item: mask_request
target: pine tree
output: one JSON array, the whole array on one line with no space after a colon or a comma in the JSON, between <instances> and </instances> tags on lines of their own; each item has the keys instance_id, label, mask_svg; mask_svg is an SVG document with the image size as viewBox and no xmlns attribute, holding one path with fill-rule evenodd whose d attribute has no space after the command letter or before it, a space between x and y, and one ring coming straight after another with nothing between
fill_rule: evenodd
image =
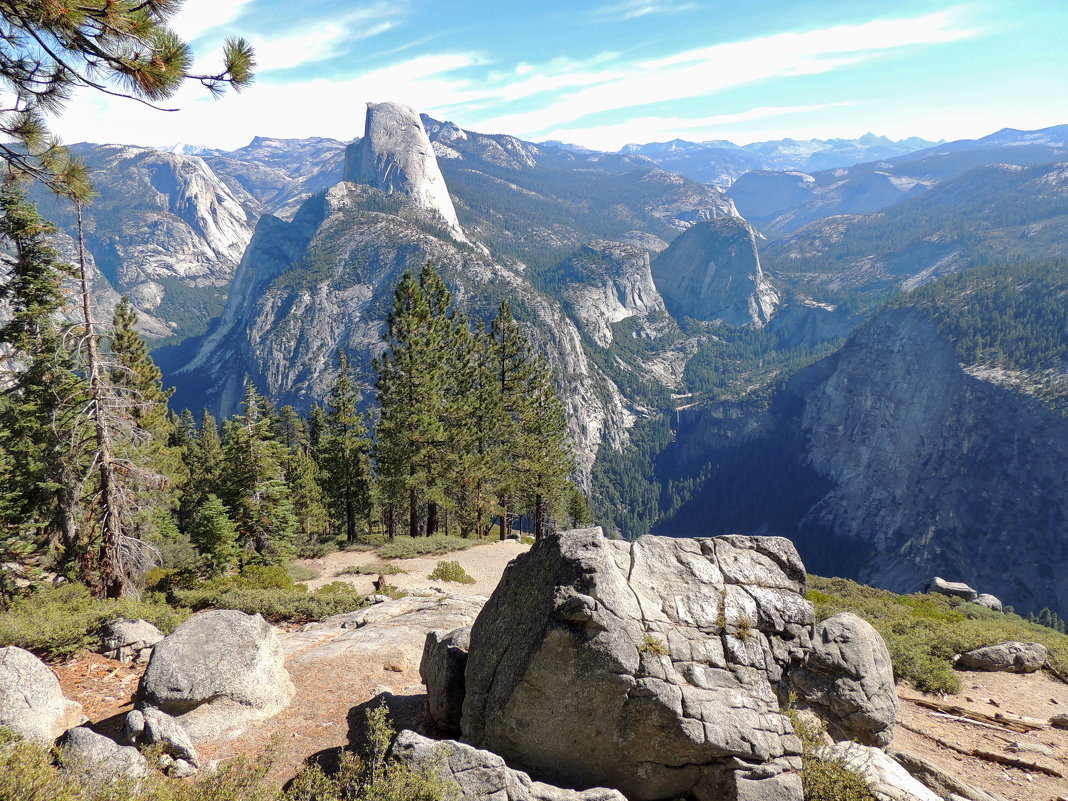
<instances>
[{"instance_id":1,"label":"pine tree","mask_svg":"<svg viewBox=\"0 0 1068 801\"><path fill-rule=\"evenodd\" d=\"M225 506L219 497L210 493L197 511L190 527L190 536L194 545L204 558L207 569L212 573L225 573L237 566L239 555L236 527L229 517Z\"/></svg>"},{"instance_id":2,"label":"pine tree","mask_svg":"<svg viewBox=\"0 0 1068 801\"><path fill-rule=\"evenodd\" d=\"M136 467L139 474L151 478L132 488L134 509L133 518L137 537L143 539L156 534L155 523L159 518L157 513L174 510L178 505L180 489L188 479L188 470L182 459L182 450L171 443L177 431L166 404L171 392L164 389L161 372L149 354L146 344L136 331L137 313L127 298L123 297L116 306L110 339L110 349L113 356L110 385L124 398L133 433L116 444L116 457Z\"/></svg>"},{"instance_id":3,"label":"pine tree","mask_svg":"<svg viewBox=\"0 0 1068 801\"><path fill-rule=\"evenodd\" d=\"M506 416L495 371L493 343L481 321L473 334L462 319L454 332L453 346L450 350L450 381L446 404L446 435L449 444L445 462L463 535L473 531L478 539L486 535L489 518L498 510L498 494L502 476L505 472L504 457L505 434L510 430L510 421Z\"/></svg>"},{"instance_id":4,"label":"pine tree","mask_svg":"<svg viewBox=\"0 0 1068 801\"><path fill-rule=\"evenodd\" d=\"M570 473L574 468L564 412L555 387L547 360L540 355L532 360L526 402L521 410L519 454L517 458L517 470L522 479L522 490L533 510L535 539L539 540L544 536L546 520L559 505Z\"/></svg>"},{"instance_id":5,"label":"pine tree","mask_svg":"<svg viewBox=\"0 0 1068 801\"><path fill-rule=\"evenodd\" d=\"M324 502L324 493L321 484L319 468L306 447L298 447L289 451L285 464L285 480L291 497L297 532L301 535L302 543L313 543L328 528L329 518Z\"/></svg>"},{"instance_id":6,"label":"pine tree","mask_svg":"<svg viewBox=\"0 0 1068 801\"><path fill-rule=\"evenodd\" d=\"M520 424L527 401L526 393L530 375L530 355L527 339L513 316L509 302L503 300L489 328L493 344L493 359L495 375L504 417L500 429L502 456L501 466L500 495L502 508L500 539L505 539L511 535L516 504L520 494L520 475L514 467L523 447Z\"/></svg>"},{"instance_id":7,"label":"pine tree","mask_svg":"<svg viewBox=\"0 0 1068 801\"><path fill-rule=\"evenodd\" d=\"M57 540L65 557L77 560L88 544L80 539L79 523L86 491L90 454L90 432L80 414L89 391L78 371L67 329L57 317L65 305L63 286L74 274L74 268L62 262L50 240L56 228L42 219L17 185L8 182L0 190L0 236L9 246L2 256L8 279L0 286L0 302L7 304L9 319L0 329L0 344L10 349L7 370L10 380L0 405L0 447L7 463L2 496L2 539L7 541L5 562L20 563L43 551L49 541Z\"/></svg>"},{"instance_id":8,"label":"pine tree","mask_svg":"<svg viewBox=\"0 0 1068 801\"><path fill-rule=\"evenodd\" d=\"M565 490L565 511L571 528L577 528L590 525L592 521L592 517L587 499L580 489L575 483L570 482Z\"/></svg>"},{"instance_id":9,"label":"pine tree","mask_svg":"<svg viewBox=\"0 0 1068 801\"><path fill-rule=\"evenodd\" d=\"M285 559L291 553L296 526L291 495L284 476L285 448L272 437L271 422L264 414L264 399L247 379L242 413L224 423L222 440L223 468L221 487L224 501L237 528L240 542L263 562L276 562Z\"/></svg>"},{"instance_id":10,"label":"pine tree","mask_svg":"<svg viewBox=\"0 0 1068 801\"><path fill-rule=\"evenodd\" d=\"M167 25L181 5L180 0L149 0L143 3L83 3L72 0L8 0L0 9L4 58L0 59L0 75L4 89L0 115L0 135L18 145L0 147L0 157L12 172L33 177L67 196L85 198L89 192L85 170L48 132L44 115L57 113L78 90L89 89L151 103L172 97L187 78L201 82L212 94L219 94L227 84L239 89L251 82L255 63L252 49L244 39L227 39L223 49L223 67L217 74L191 75L192 55L190 48Z\"/></svg>"},{"instance_id":11,"label":"pine tree","mask_svg":"<svg viewBox=\"0 0 1068 801\"><path fill-rule=\"evenodd\" d=\"M353 543L358 535L358 522L370 515L369 457L370 444L362 414L357 410L358 396L351 378L351 367L343 349L339 355L338 378L328 400L329 409L322 420L318 450L324 488L331 511L336 519L344 521L346 539Z\"/></svg>"},{"instance_id":12,"label":"pine tree","mask_svg":"<svg viewBox=\"0 0 1068 801\"><path fill-rule=\"evenodd\" d=\"M394 307L387 319L386 352L374 362L378 374L377 389L380 417L376 432L375 458L388 515L399 506L407 504L409 534L416 537L420 533L421 505L424 499L438 500L436 453L444 439L441 416L444 378L440 355L443 342L438 337L439 329L433 321L431 307L420 283L411 272L407 270L394 293Z\"/></svg>"}]
</instances>

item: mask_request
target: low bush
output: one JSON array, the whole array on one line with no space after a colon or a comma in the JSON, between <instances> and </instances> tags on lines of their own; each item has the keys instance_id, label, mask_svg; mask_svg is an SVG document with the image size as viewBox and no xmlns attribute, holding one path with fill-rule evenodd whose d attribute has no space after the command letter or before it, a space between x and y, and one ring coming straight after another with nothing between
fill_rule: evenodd
<instances>
[{"instance_id":1,"label":"low bush","mask_svg":"<svg viewBox=\"0 0 1068 801\"><path fill-rule=\"evenodd\" d=\"M113 599L93 598L85 586L75 583L52 587L43 587L30 594L16 599L0 613L0 646L18 646L49 660L67 659L83 649L99 650L101 646L101 630L104 623L118 618L145 619L168 634L188 616L188 611L171 608L160 593L147 593L140 601L131 598Z\"/></svg>"},{"instance_id":2,"label":"low bush","mask_svg":"<svg viewBox=\"0 0 1068 801\"><path fill-rule=\"evenodd\" d=\"M376 547L378 555L384 559L401 559L427 555L435 555L464 550L485 541L442 535L436 535L431 537L418 537L398 536L391 540L387 540Z\"/></svg>"},{"instance_id":3,"label":"low bush","mask_svg":"<svg viewBox=\"0 0 1068 801\"><path fill-rule=\"evenodd\" d=\"M1048 648L1050 664L1062 671L1068 670L1068 636L1024 619L1015 614L1000 614L981 606L936 594L918 594L902 595L861 585L845 579L810 576L808 598L814 603L819 620L843 611L851 611L869 621L883 637L890 653L896 678L907 680L920 691L954 693L961 689L959 676L952 668L952 656L979 647L1009 640L1040 642Z\"/></svg>"},{"instance_id":4,"label":"low bush","mask_svg":"<svg viewBox=\"0 0 1068 801\"><path fill-rule=\"evenodd\" d=\"M291 577L296 582L304 582L316 579L322 575L321 571L315 569L307 566L294 563L290 563L287 567L287 571Z\"/></svg>"},{"instance_id":5,"label":"low bush","mask_svg":"<svg viewBox=\"0 0 1068 801\"><path fill-rule=\"evenodd\" d=\"M787 710L786 714L803 745L801 774L804 801L876 801L876 797L860 775L848 769L840 762L818 756L823 730L813 723L806 722L793 710Z\"/></svg>"},{"instance_id":6,"label":"low bush","mask_svg":"<svg viewBox=\"0 0 1068 801\"><path fill-rule=\"evenodd\" d=\"M471 584L475 583L475 579L467 573L461 565L456 561L439 561L434 569L428 576L429 579L462 584Z\"/></svg>"},{"instance_id":7,"label":"low bush","mask_svg":"<svg viewBox=\"0 0 1068 801\"><path fill-rule=\"evenodd\" d=\"M334 615L355 611L366 605L366 597L349 584L336 581L310 593L303 585L287 589L244 586L239 583L210 582L213 586L173 591L172 598L177 605L198 611L206 609L234 609L250 614L260 614L271 622L312 622Z\"/></svg>"},{"instance_id":8,"label":"low bush","mask_svg":"<svg viewBox=\"0 0 1068 801\"><path fill-rule=\"evenodd\" d=\"M389 575L406 574L409 572L393 564L384 562L361 565L354 565L348 566L336 572L334 576L351 575Z\"/></svg>"}]
</instances>

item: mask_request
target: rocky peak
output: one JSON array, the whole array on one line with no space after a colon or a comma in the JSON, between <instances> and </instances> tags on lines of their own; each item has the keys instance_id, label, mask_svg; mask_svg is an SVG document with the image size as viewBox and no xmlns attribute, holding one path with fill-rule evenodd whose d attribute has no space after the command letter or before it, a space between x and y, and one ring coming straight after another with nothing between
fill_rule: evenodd
<instances>
[{"instance_id":1,"label":"rocky peak","mask_svg":"<svg viewBox=\"0 0 1068 801\"><path fill-rule=\"evenodd\" d=\"M390 194L397 192L407 196L415 206L435 216L445 223L451 234L462 241L466 241L428 135L418 114L410 107L392 102L368 103L364 138L347 149L344 176L345 180L372 186Z\"/></svg>"},{"instance_id":2,"label":"rocky peak","mask_svg":"<svg viewBox=\"0 0 1068 801\"><path fill-rule=\"evenodd\" d=\"M753 229L740 217L724 217L710 221L698 222L677 238L668 249L662 252L652 263L652 277L670 312L678 317L685 316L700 320L720 320L732 325L753 324L761 327L770 320L779 304L778 294L765 277L761 268Z\"/></svg>"}]
</instances>

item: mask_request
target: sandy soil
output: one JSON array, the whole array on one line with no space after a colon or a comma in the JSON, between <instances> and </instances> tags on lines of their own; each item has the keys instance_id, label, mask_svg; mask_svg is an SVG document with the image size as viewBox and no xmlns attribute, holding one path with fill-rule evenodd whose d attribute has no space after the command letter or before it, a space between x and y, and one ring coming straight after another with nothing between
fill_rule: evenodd
<instances>
[{"instance_id":1,"label":"sandy soil","mask_svg":"<svg viewBox=\"0 0 1068 801\"><path fill-rule=\"evenodd\" d=\"M386 576L388 583L401 589L434 586L471 595L488 595L497 584L505 566L515 557L530 548L516 540L493 541L464 550L446 554L388 561L407 572ZM384 561L373 551L338 551L318 559L298 560L294 564L319 571L320 577L305 582L311 590L333 581L342 581L354 584L361 592L371 594L374 575L336 575L347 567L378 564ZM427 578L439 561L456 561L476 580L474 584L460 585L431 580Z\"/></svg>"}]
</instances>

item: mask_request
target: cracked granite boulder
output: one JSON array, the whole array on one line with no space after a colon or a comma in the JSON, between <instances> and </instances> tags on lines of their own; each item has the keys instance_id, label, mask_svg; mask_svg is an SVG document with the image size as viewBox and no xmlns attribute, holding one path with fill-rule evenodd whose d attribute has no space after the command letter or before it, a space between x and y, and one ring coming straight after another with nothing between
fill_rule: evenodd
<instances>
[{"instance_id":1,"label":"cracked granite boulder","mask_svg":"<svg viewBox=\"0 0 1068 801\"><path fill-rule=\"evenodd\" d=\"M606 539L598 527L549 536L512 562L472 628L467 668L461 739L477 748L488 749L539 780L570 788L613 787L633 801L690 798L700 801L774 798L780 801L801 801L800 742L780 710L778 690L786 672L802 663L812 640L813 608L804 597L806 572L791 542L778 538L728 536L706 539L643 537L633 543Z\"/></svg>"}]
</instances>

